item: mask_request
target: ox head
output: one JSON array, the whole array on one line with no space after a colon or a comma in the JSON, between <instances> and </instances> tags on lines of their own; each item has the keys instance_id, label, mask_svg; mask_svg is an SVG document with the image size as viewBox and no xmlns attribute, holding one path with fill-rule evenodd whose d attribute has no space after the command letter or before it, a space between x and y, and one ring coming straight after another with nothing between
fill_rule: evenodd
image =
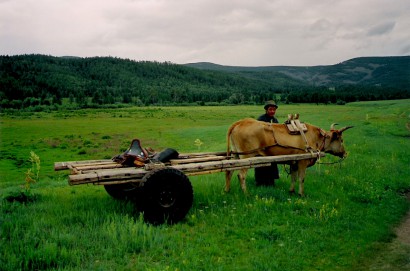
<instances>
[{"instance_id":1,"label":"ox head","mask_svg":"<svg viewBox=\"0 0 410 271\"><path fill-rule=\"evenodd\" d=\"M353 127L354 126L347 126L337 130L335 128L336 123L335 123L331 125L330 131L326 133L326 142L324 151L333 155L343 158L347 156L343 143L342 133L346 130Z\"/></svg>"}]
</instances>

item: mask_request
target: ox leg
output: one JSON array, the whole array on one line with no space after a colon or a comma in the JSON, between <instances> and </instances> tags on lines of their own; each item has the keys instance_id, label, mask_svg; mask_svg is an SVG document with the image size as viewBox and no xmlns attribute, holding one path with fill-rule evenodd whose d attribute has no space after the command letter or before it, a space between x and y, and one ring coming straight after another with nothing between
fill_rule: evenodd
<instances>
[{"instance_id":1,"label":"ox leg","mask_svg":"<svg viewBox=\"0 0 410 271\"><path fill-rule=\"evenodd\" d=\"M300 175L299 178L299 194L302 198L304 195L304 177L303 179Z\"/></svg>"},{"instance_id":2,"label":"ox leg","mask_svg":"<svg viewBox=\"0 0 410 271\"><path fill-rule=\"evenodd\" d=\"M240 185L242 189L245 194L247 193L246 181L247 169L241 169L239 172L238 176L240 183Z\"/></svg>"},{"instance_id":3,"label":"ox leg","mask_svg":"<svg viewBox=\"0 0 410 271\"><path fill-rule=\"evenodd\" d=\"M300 161L299 164L298 172L299 184L299 195L303 197L304 195L304 180L306 173L307 166L307 162L305 161Z\"/></svg>"},{"instance_id":4,"label":"ox leg","mask_svg":"<svg viewBox=\"0 0 410 271\"><path fill-rule=\"evenodd\" d=\"M291 180L291 185L289 191L289 193L294 194L295 192L295 185L298 175L298 167L297 163L292 163L294 164L290 164Z\"/></svg>"},{"instance_id":5,"label":"ox leg","mask_svg":"<svg viewBox=\"0 0 410 271\"><path fill-rule=\"evenodd\" d=\"M225 192L229 192L230 191L231 179L234 172L235 171L226 171L225 176L226 181L225 188Z\"/></svg>"},{"instance_id":6,"label":"ox leg","mask_svg":"<svg viewBox=\"0 0 410 271\"><path fill-rule=\"evenodd\" d=\"M289 191L292 194L296 193L295 192L295 184L297 180L298 175L297 164L293 164L290 166L291 178L291 183Z\"/></svg>"}]
</instances>

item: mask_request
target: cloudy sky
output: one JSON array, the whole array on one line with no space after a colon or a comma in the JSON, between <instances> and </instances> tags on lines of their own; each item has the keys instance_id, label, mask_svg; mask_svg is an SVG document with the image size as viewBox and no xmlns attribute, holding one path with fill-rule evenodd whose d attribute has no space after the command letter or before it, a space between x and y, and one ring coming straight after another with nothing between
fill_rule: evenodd
<instances>
[{"instance_id":1,"label":"cloudy sky","mask_svg":"<svg viewBox=\"0 0 410 271\"><path fill-rule=\"evenodd\" d=\"M410 1L406 0L0 0L0 55L35 54L88 57L97 56L112 56L134 60L165 61L179 64L206 61L224 65L245 66L275 66L279 65L302 66L329 65L360 56L395 56L410 55Z\"/></svg>"}]
</instances>

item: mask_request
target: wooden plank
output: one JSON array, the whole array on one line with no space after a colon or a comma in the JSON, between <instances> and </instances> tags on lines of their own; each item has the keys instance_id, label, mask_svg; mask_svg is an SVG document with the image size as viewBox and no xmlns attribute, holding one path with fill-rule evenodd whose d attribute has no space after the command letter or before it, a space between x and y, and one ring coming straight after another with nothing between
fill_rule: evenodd
<instances>
[{"instance_id":1,"label":"wooden plank","mask_svg":"<svg viewBox=\"0 0 410 271\"><path fill-rule=\"evenodd\" d=\"M124 168L122 169L101 170L95 172L99 173L98 174L99 180L111 180L116 178L121 179L139 179L143 178L148 171L147 171L143 168Z\"/></svg>"},{"instance_id":2,"label":"wooden plank","mask_svg":"<svg viewBox=\"0 0 410 271\"><path fill-rule=\"evenodd\" d=\"M203 152L201 153L180 153L179 156L181 159L190 158L198 157L215 156L226 156L227 152Z\"/></svg>"},{"instance_id":3,"label":"wooden plank","mask_svg":"<svg viewBox=\"0 0 410 271\"><path fill-rule=\"evenodd\" d=\"M225 156L217 156L213 155L211 156L199 157L195 158L179 159L171 159L170 161L171 165L185 164L190 163L195 163L211 161L217 161L227 159L227 157Z\"/></svg>"},{"instance_id":4,"label":"wooden plank","mask_svg":"<svg viewBox=\"0 0 410 271\"><path fill-rule=\"evenodd\" d=\"M70 185L81 184L98 182L98 175L95 173L89 173L85 174L80 174L70 175L69 178L69 183Z\"/></svg>"},{"instance_id":5,"label":"wooden plank","mask_svg":"<svg viewBox=\"0 0 410 271\"><path fill-rule=\"evenodd\" d=\"M251 168L258 167L262 164L266 164L276 162L276 163L293 161L309 159L316 159L318 154L316 153L303 153L305 154L285 155L275 156L255 157L244 159L236 159L217 161L206 162L195 164L184 164L171 166L174 168L182 171L187 174L194 172L199 172L219 169L223 171L231 170L235 170L243 168ZM326 154L320 152L319 156L322 157Z\"/></svg>"},{"instance_id":6,"label":"wooden plank","mask_svg":"<svg viewBox=\"0 0 410 271\"><path fill-rule=\"evenodd\" d=\"M132 179L142 179L148 171L142 168L117 168L119 169L98 170L86 172L83 172L80 174L69 175L69 184L74 185L90 183L95 183L109 181L119 181L128 182Z\"/></svg>"},{"instance_id":7,"label":"wooden plank","mask_svg":"<svg viewBox=\"0 0 410 271\"><path fill-rule=\"evenodd\" d=\"M104 160L91 160L75 161L55 162L54 165L54 170L56 171L69 169L69 165L70 166L78 168L84 166L89 166L91 169L91 165L97 166L96 167L96 168L100 165L111 165L118 164L110 159L106 159ZM220 156L225 156L227 152L205 152L203 153L187 153L179 154L179 156L181 160L185 160L193 158L201 158Z\"/></svg>"},{"instance_id":8,"label":"wooden plank","mask_svg":"<svg viewBox=\"0 0 410 271\"><path fill-rule=\"evenodd\" d=\"M137 187L138 182L139 183L142 183L142 179L139 179L135 180L127 180L119 181L121 180L110 181L106 181L95 183L97 185L113 185L127 183L135 183Z\"/></svg>"},{"instance_id":9,"label":"wooden plank","mask_svg":"<svg viewBox=\"0 0 410 271\"><path fill-rule=\"evenodd\" d=\"M57 162L54 163L54 170L56 171L61 170L65 170L69 169L69 165L73 165L90 164L101 164L108 163L112 163L114 162L110 159L107 159L103 160L93 160L75 161Z\"/></svg>"},{"instance_id":10,"label":"wooden plank","mask_svg":"<svg viewBox=\"0 0 410 271\"><path fill-rule=\"evenodd\" d=\"M111 165L118 164L110 159L106 159L104 160L91 160L75 161L55 162L54 165L54 169L55 171L71 169L70 168L69 166L78 168L84 166L88 166L91 168L92 164L98 168L100 164L101 165ZM226 152L206 152L202 153L191 153L179 154L180 159L182 160L186 160L191 158L212 157L223 155L224 157L226 154Z\"/></svg>"},{"instance_id":11,"label":"wooden plank","mask_svg":"<svg viewBox=\"0 0 410 271\"><path fill-rule=\"evenodd\" d=\"M76 165L74 167L75 169L81 171L91 170L106 169L123 168L124 166L115 162L111 163L103 164L98 164L78 165L80 166Z\"/></svg>"},{"instance_id":12,"label":"wooden plank","mask_svg":"<svg viewBox=\"0 0 410 271\"><path fill-rule=\"evenodd\" d=\"M270 163L271 159L265 160L267 159L259 159L260 157L253 157L255 158L227 160L217 161L205 162L197 164L184 164L172 166L174 168L180 170L186 174L189 174L193 172L198 172L218 170L220 171L233 170L244 168L251 168L256 167L260 164L266 164Z\"/></svg>"},{"instance_id":13,"label":"wooden plank","mask_svg":"<svg viewBox=\"0 0 410 271\"><path fill-rule=\"evenodd\" d=\"M227 171L238 170L242 169L247 168L266 167L271 165L271 163L267 163L265 164L256 164L252 166L247 167L245 166L238 167L224 168L212 170L203 171L193 172L186 172L185 174L188 176L194 176L208 174L219 173Z\"/></svg>"}]
</instances>

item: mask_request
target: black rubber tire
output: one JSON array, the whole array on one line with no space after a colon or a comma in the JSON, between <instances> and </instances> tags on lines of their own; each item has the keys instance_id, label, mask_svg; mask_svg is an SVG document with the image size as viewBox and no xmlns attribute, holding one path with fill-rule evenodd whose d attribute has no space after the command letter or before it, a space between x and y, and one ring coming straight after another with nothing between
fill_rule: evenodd
<instances>
[{"instance_id":1,"label":"black rubber tire","mask_svg":"<svg viewBox=\"0 0 410 271\"><path fill-rule=\"evenodd\" d=\"M177 223L183 219L189 211L192 206L193 200L193 188L187 176L182 172L173 168L163 168L153 170L146 174L143 179L144 183L143 190L144 199L141 207L144 214L145 221L154 225L159 225L165 223L172 224Z\"/></svg>"},{"instance_id":2,"label":"black rubber tire","mask_svg":"<svg viewBox=\"0 0 410 271\"><path fill-rule=\"evenodd\" d=\"M137 182L136 184L130 183L125 183L121 184L103 185L107 193L112 197L119 200L131 200L135 199L141 190L142 189Z\"/></svg>"}]
</instances>

